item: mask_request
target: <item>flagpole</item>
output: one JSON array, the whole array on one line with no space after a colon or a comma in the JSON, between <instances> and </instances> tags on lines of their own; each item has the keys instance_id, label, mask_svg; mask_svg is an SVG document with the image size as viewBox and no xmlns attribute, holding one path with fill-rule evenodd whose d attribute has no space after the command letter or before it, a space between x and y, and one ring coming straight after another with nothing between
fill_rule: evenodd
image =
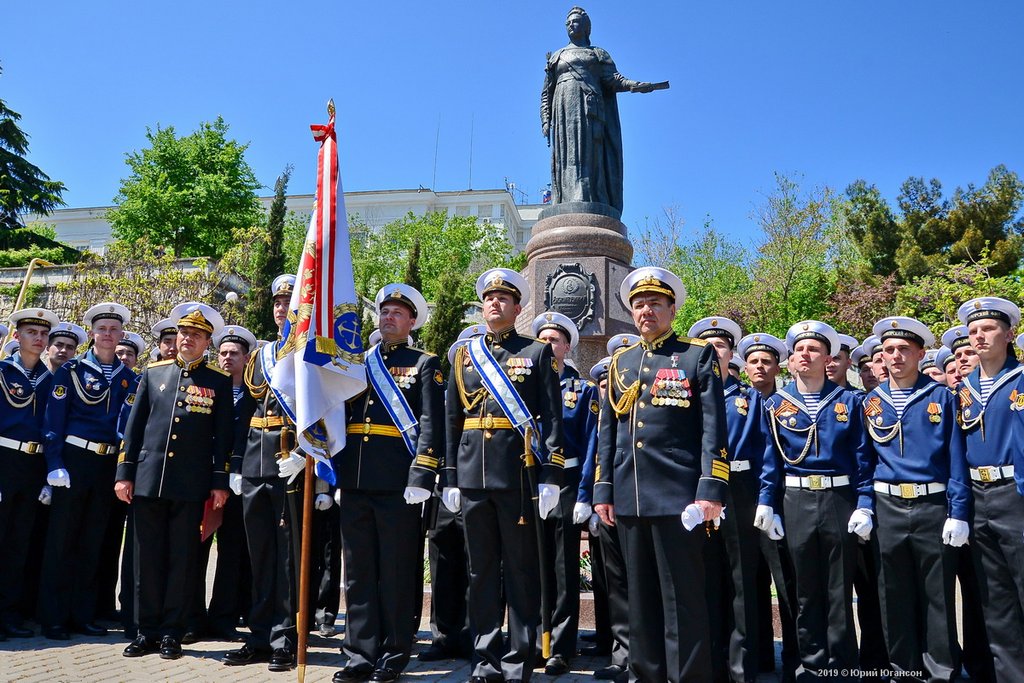
<instances>
[{"instance_id":1,"label":"flagpole","mask_svg":"<svg viewBox=\"0 0 1024 683\"><path fill-rule=\"evenodd\" d=\"M314 487L314 470L313 459L307 456L305 460L302 525L299 576L299 604L297 620L297 640L298 644L297 661L298 683L304 683L307 654L308 634L308 611L310 583L309 569L309 560L311 551L312 533L312 495Z\"/></svg>"}]
</instances>

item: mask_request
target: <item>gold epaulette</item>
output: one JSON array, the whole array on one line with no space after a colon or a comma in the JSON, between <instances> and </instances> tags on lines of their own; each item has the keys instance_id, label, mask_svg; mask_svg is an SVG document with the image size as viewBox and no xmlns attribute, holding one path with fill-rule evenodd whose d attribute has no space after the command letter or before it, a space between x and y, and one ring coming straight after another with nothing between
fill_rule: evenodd
<instances>
[{"instance_id":1,"label":"gold epaulette","mask_svg":"<svg viewBox=\"0 0 1024 683\"><path fill-rule=\"evenodd\" d=\"M678 341L691 344L697 346L705 346L709 344L709 342L703 339L684 336L685 335L681 335L677 337Z\"/></svg>"},{"instance_id":2,"label":"gold epaulette","mask_svg":"<svg viewBox=\"0 0 1024 683\"><path fill-rule=\"evenodd\" d=\"M172 359L167 359L163 360L156 361L149 363L147 367L158 367L170 364L176 362Z\"/></svg>"},{"instance_id":3,"label":"gold epaulette","mask_svg":"<svg viewBox=\"0 0 1024 683\"><path fill-rule=\"evenodd\" d=\"M225 370L212 362L207 362L207 367L225 376L230 376L230 373Z\"/></svg>"}]
</instances>

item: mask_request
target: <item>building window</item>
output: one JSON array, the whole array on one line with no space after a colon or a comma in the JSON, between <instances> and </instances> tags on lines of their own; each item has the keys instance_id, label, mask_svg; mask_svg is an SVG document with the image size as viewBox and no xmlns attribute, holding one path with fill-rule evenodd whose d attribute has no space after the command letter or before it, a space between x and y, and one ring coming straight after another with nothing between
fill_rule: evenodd
<instances>
[{"instance_id":1,"label":"building window","mask_svg":"<svg viewBox=\"0 0 1024 683\"><path fill-rule=\"evenodd\" d=\"M492 217L493 211L493 205L489 204L483 204L478 206L478 217Z\"/></svg>"},{"instance_id":2,"label":"building window","mask_svg":"<svg viewBox=\"0 0 1024 683\"><path fill-rule=\"evenodd\" d=\"M455 211L456 216L469 216L469 206L462 205L464 206L456 206Z\"/></svg>"}]
</instances>

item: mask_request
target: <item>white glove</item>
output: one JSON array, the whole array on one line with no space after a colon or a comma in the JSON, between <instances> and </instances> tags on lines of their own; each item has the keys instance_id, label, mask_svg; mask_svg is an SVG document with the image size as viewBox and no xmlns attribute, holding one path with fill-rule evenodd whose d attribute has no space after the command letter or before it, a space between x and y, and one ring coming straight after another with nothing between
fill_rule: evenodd
<instances>
[{"instance_id":1,"label":"white glove","mask_svg":"<svg viewBox=\"0 0 1024 683\"><path fill-rule=\"evenodd\" d=\"M42 504L47 506L51 504L52 500L52 489L50 485L46 485L42 487L38 500Z\"/></svg>"},{"instance_id":2,"label":"white glove","mask_svg":"<svg viewBox=\"0 0 1024 683\"><path fill-rule=\"evenodd\" d=\"M597 535L601 523L600 518L597 514L592 514L589 519L588 524L588 530L591 536Z\"/></svg>"},{"instance_id":3,"label":"white glove","mask_svg":"<svg viewBox=\"0 0 1024 683\"><path fill-rule=\"evenodd\" d=\"M583 502L576 502L573 509L573 524L578 525L587 523L592 513L592 509L591 505Z\"/></svg>"},{"instance_id":4,"label":"white glove","mask_svg":"<svg viewBox=\"0 0 1024 683\"><path fill-rule=\"evenodd\" d=\"M236 495L241 495L242 491L242 475L232 473L234 474L229 474L229 487L232 492Z\"/></svg>"},{"instance_id":5,"label":"white glove","mask_svg":"<svg viewBox=\"0 0 1024 683\"><path fill-rule=\"evenodd\" d=\"M449 511L454 514L458 513L461 509L461 493L460 489L451 487L444 487L442 491L442 502Z\"/></svg>"},{"instance_id":6,"label":"white glove","mask_svg":"<svg viewBox=\"0 0 1024 683\"><path fill-rule=\"evenodd\" d=\"M70 477L68 471L63 468L59 468L48 473L47 478L47 484L56 487L65 487L70 488Z\"/></svg>"},{"instance_id":7,"label":"white glove","mask_svg":"<svg viewBox=\"0 0 1024 683\"><path fill-rule=\"evenodd\" d=\"M869 540L873 524L870 511L862 508L857 508L851 515L848 525L848 532L854 533L865 541Z\"/></svg>"},{"instance_id":8,"label":"white glove","mask_svg":"<svg viewBox=\"0 0 1024 683\"><path fill-rule=\"evenodd\" d=\"M548 515L558 506L560 490L558 486L553 484L538 484L538 502L539 514L541 519L547 519Z\"/></svg>"},{"instance_id":9,"label":"white glove","mask_svg":"<svg viewBox=\"0 0 1024 683\"><path fill-rule=\"evenodd\" d=\"M785 535L782 522L781 516L777 514L774 514L769 528L767 532L768 538L774 541L778 541L783 539Z\"/></svg>"},{"instance_id":10,"label":"white glove","mask_svg":"<svg viewBox=\"0 0 1024 683\"><path fill-rule=\"evenodd\" d=\"M727 508L723 507L720 512L718 517L716 517L712 520L715 528L717 530L719 529L726 516L726 509Z\"/></svg>"},{"instance_id":11,"label":"white glove","mask_svg":"<svg viewBox=\"0 0 1024 683\"><path fill-rule=\"evenodd\" d=\"M410 486L406 486L403 496L406 503L412 505L419 504L424 502L429 499L431 494L429 490L420 487Z\"/></svg>"},{"instance_id":12,"label":"white glove","mask_svg":"<svg viewBox=\"0 0 1024 683\"><path fill-rule=\"evenodd\" d=\"M291 451L288 456L278 462L279 473L278 477L288 479L289 484L305 469L305 457L297 452Z\"/></svg>"},{"instance_id":13,"label":"white glove","mask_svg":"<svg viewBox=\"0 0 1024 683\"><path fill-rule=\"evenodd\" d=\"M700 507L694 503L690 503L681 514L681 521L687 531L691 531L704 522L704 514Z\"/></svg>"},{"instance_id":14,"label":"white glove","mask_svg":"<svg viewBox=\"0 0 1024 683\"><path fill-rule=\"evenodd\" d=\"M329 509L333 505L334 501L330 494L322 493L316 496L314 503L315 510L324 511Z\"/></svg>"},{"instance_id":15,"label":"white glove","mask_svg":"<svg viewBox=\"0 0 1024 683\"><path fill-rule=\"evenodd\" d=\"M772 528L774 512L772 507L767 505L758 505L756 509L755 516L753 522L754 527L766 533Z\"/></svg>"},{"instance_id":16,"label":"white glove","mask_svg":"<svg viewBox=\"0 0 1024 683\"><path fill-rule=\"evenodd\" d=\"M942 532L942 539L944 544L954 547L960 547L966 544L969 538L969 526L967 522L948 517L945 521Z\"/></svg>"}]
</instances>

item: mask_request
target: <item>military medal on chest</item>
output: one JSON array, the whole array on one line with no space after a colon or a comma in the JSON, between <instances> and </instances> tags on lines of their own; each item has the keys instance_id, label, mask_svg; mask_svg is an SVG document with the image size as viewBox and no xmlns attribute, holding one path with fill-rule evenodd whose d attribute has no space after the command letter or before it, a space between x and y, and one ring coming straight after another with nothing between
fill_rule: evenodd
<instances>
[{"instance_id":1,"label":"military medal on chest","mask_svg":"<svg viewBox=\"0 0 1024 683\"><path fill-rule=\"evenodd\" d=\"M744 397L736 397L734 400L734 405L738 413L742 416L747 416L749 407L749 401Z\"/></svg>"},{"instance_id":2,"label":"military medal on chest","mask_svg":"<svg viewBox=\"0 0 1024 683\"><path fill-rule=\"evenodd\" d=\"M194 385L186 387L186 393L185 400L187 412L206 414L211 414L214 401L215 392L211 389Z\"/></svg>"},{"instance_id":3,"label":"military medal on chest","mask_svg":"<svg viewBox=\"0 0 1024 683\"><path fill-rule=\"evenodd\" d=\"M935 402L930 402L927 407L927 411L929 415L929 421L936 424L941 423L941 407L939 403Z\"/></svg>"},{"instance_id":4,"label":"military medal on chest","mask_svg":"<svg viewBox=\"0 0 1024 683\"><path fill-rule=\"evenodd\" d=\"M525 358L513 357L506 360L507 375L515 382L521 382L525 381L526 376L530 375L532 371L533 362L531 358Z\"/></svg>"},{"instance_id":5,"label":"military medal on chest","mask_svg":"<svg viewBox=\"0 0 1024 683\"><path fill-rule=\"evenodd\" d=\"M690 383L683 370L676 368L664 368L657 371L652 387L652 395L651 404L657 406L676 406L685 408L689 407L692 394Z\"/></svg>"},{"instance_id":6,"label":"military medal on chest","mask_svg":"<svg viewBox=\"0 0 1024 683\"><path fill-rule=\"evenodd\" d=\"M564 406L571 409L575 408L577 404L578 400L578 393L571 389L564 392L563 397Z\"/></svg>"},{"instance_id":7,"label":"military medal on chest","mask_svg":"<svg viewBox=\"0 0 1024 683\"><path fill-rule=\"evenodd\" d=\"M416 381L416 377L417 367L390 367L389 371L399 388L404 389L409 389Z\"/></svg>"},{"instance_id":8,"label":"military medal on chest","mask_svg":"<svg viewBox=\"0 0 1024 683\"><path fill-rule=\"evenodd\" d=\"M798 412L798 408L794 404L787 400L783 400L775 412L776 418L782 422L792 427L796 425L797 421L795 416Z\"/></svg>"},{"instance_id":9,"label":"military medal on chest","mask_svg":"<svg viewBox=\"0 0 1024 683\"><path fill-rule=\"evenodd\" d=\"M834 411L837 422L849 422L848 408L845 404L841 402L837 402L834 406Z\"/></svg>"}]
</instances>

